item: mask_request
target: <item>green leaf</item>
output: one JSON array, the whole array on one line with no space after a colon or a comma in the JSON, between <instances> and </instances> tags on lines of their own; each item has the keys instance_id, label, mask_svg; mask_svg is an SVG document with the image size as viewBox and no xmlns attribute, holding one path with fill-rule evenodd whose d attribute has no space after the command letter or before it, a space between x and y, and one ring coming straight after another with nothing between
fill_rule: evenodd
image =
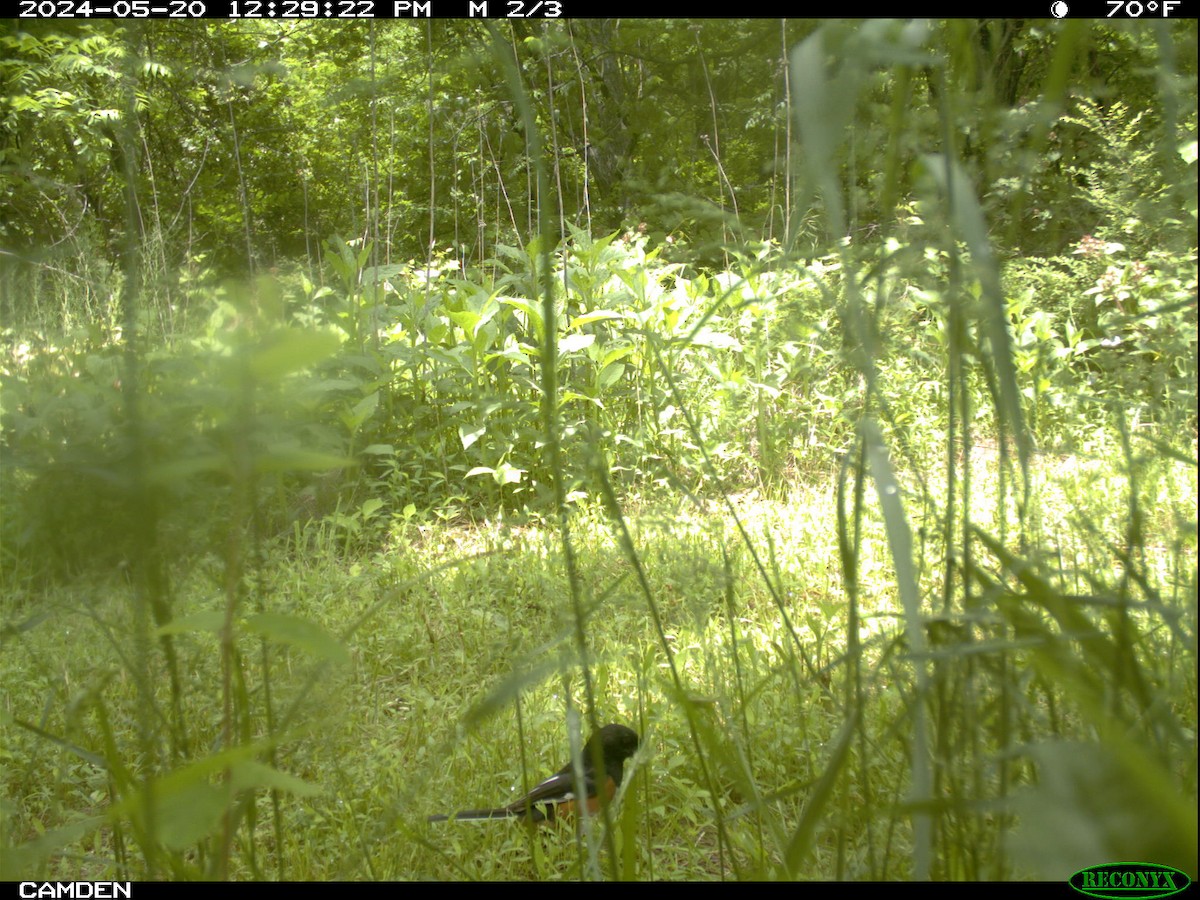
<instances>
[{"instance_id":1,"label":"green leaf","mask_svg":"<svg viewBox=\"0 0 1200 900\"><path fill-rule=\"evenodd\" d=\"M624 318L624 314L616 311L608 310L598 310L581 315L571 320L569 328L573 330L578 329L588 324L598 321Z\"/></svg>"},{"instance_id":2,"label":"green leaf","mask_svg":"<svg viewBox=\"0 0 1200 900\"><path fill-rule=\"evenodd\" d=\"M236 790L256 789L278 790L299 797L310 797L322 794L323 788L256 760L246 760L236 764L232 770L231 783Z\"/></svg>"},{"instance_id":3,"label":"green leaf","mask_svg":"<svg viewBox=\"0 0 1200 900\"><path fill-rule=\"evenodd\" d=\"M597 377L597 387L601 390L607 389L620 380L625 371L625 364L617 362L605 366L601 371Z\"/></svg>"},{"instance_id":4,"label":"green leaf","mask_svg":"<svg viewBox=\"0 0 1200 900\"><path fill-rule=\"evenodd\" d=\"M168 485L180 482L200 473L224 471L228 462L227 457L220 454L205 454L205 455L176 460L150 467L147 474L148 480L154 485Z\"/></svg>"},{"instance_id":5,"label":"green leaf","mask_svg":"<svg viewBox=\"0 0 1200 900\"><path fill-rule=\"evenodd\" d=\"M522 312L527 330L531 328L540 342L544 337L544 326L540 304L535 303L521 298L502 297L499 302L512 307Z\"/></svg>"},{"instance_id":6,"label":"green leaf","mask_svg":"<svg viewBox=\"0 0 1200 900\"><path fill-rule=\"evenodd\" d=\"M219 632L225 623L225 615L219 610L208 610L199 612L173 620L154 630L156 636L196 632Z\"/></svg>"},{"instance_id":7,"label":"green leaf","mask_svg":"<svg viewBox=\"0 0 1200 900\"><path fill-rule=\"evenodd\" d=\"M1114 727L1101 743L1050 741L1030 747L1028 752L1038 766L1038 785L1018 792L1012 801L1019 818L1012 841L1013 852L1033 877L1062 880L1095 860L1151 860L1196 872L1197 817L1194 794L1190 798L1160 761Z\"/></svg>"},{"instance_id":8,"label":"green leaf","mask_svg":"<svg viewBox=\"0 0 1200 900\"><path fill-rule=\"evenodd\" d=\"M460 425L458 431L462 445L464 450L468 449L482 437L486 431L486 425Z\"/></svg>"},{"instance_id":9,"label":"green leaf","mask_svg":"<svg viewBox=\"0 0 1200 900\"><path fill-rule=\"evenodd\" d=\"M231 787L224 783L193 782L186 784L173 786L169 789L154 792L154 823L158 839L168 848L174 850L183 850L194 845L215 831L233 796Z\"/></svg>"},{"instance_id":10,"label":"green leaf","mask_svg":"<svg viewBox=\"0 0 1200 900\"><path fill-rule=\"evenodd\" d=\"M227 782L213 783L214 779L240 762L251 759L262 750L261 746L245 745L211 755L175 770L142 786L110 807L108 814L113 821L128 817L139 821L147 828L146 813L149 804L157 837L171 849L182 849L193 844L212 832L219 822L232 797L232 789Z\"/></svg>"},{"instance_id":11,"label":"green leaf","mask_svg":"<svg viewBox=\"0 0 1200 900\"><path fill-rule=\"evenodd\" d=\"M785 866L789 877L796 878L801 877L803 873L801 866L810 852L817 829L834 797L834 791L851 755L850 751L859 726L859 717L857 709L844 723L829 759L808 796L801 819L789 842L785 852Z\"/></svg>"},{"instance_id":12,"label":"green leaf","mask_svg":"<svg viewBox=\"0 0 1200 900\"><path fill-rule=\"evenodd\" d=\"M466 713L463 721L469 728L477 725L509 705L529 688L541 683L567 666L569 662L558 653L548 652L566 644L568 635L563 634L549 644L541 647L533 662L517 667Z\"/></svg>"},{"instance_id":13,"label":"green leaf","mask_svg":"<svg viewBox=\"0 0 1200 900\"><path fill-rule=\"evenodd\" d=\"M494 479L499 485L519 483L526 471L503 462L496 470L494 474Z\"/></svg>"},{"instance_id":14,"label":"green leaf","mask_svg":"<svg viewBox=\"0 0 1200 900\"><path fill-rule=\"evenodd\" d=\"M919 694L924 695L928 678L925 660L926 643L911 529L903 506L900 487L896 480L879 427L874 421L865 420L861 426L871 476L875 485L896 576L897 589L904 612L909 651L914 658L915 684ZM926 723L922 708L919 704L912 714L911 733L912 749L909 779L915 803L919 806L931 802L933 794L932 772L929 760ZM932 822L928 812L919 811L914 814L914 844L913 851L915 871L922 875L929 872L932 837Z\"/></svg>"},{"instance_id":15,"label":"green leaf","mask_svg":"<svg viewBox=\"0 0 1200 900\"><path fill-rule=\"evenodd\" d=\"M481 316L472 310L448 311L449 318L463 330L469 338L474 337L476 329L481 321Z\"/></svg>"},{"instance_id":16,"label":"green leaf","mask_svg":"<svg viewBox=\"0 0 1200 900\"><path fill-rule=\"evenodd\" d=\"M304 450L289 446L271 448L257 459L256 471L263 472L292 471L327 471L355 466L354 460L326 453Z\"/></svg>"},{"instance_id":17,"label":"green leaf","mask_svg":"<svg viewBox=\"0 0 1200 900\"><path fill-rule=\"evenodd\" d=\"M109 812L110 819L129 816L145 823L147 796L151 800L155 835L165 846L173 850L182 850L193 846L215 831L238 791L259 789L278 790L307 798L321 792L321 788L253 759L263 748L256 746L243 746L205 758L171 772L114 805Z\"/></svg>"},{"instance_id":18,"label":"green leaf","mask_svg":"<svg viewBox=\"0 0 1200 900\"><path fill-rule=\"evenodd\" d=\"M266 612L254 616L246 620L245 627L250 631L260 635L269 640L294 646L322 659L337 663L349 662L349 653L346 647L318 625L308 620L287 614Z\"/></svg>"},{"instance_id":19,"label":"green leaf","mask_svg":"<svg viewBox=\"0 0 1200 900\"><path fill-rule=\"evenodd\" d=\"M560 354L564 354L577 351L582 350L590 346L595 342L596 336L592 334L567 334L560 338L558 342L558 349Z\"/></svg>"},{"instance_id":20,"label":"green leaf","mask_svg":"<svg viewBox=\"0 0 1200 900\"><path fill-rule=\"evenodd\" d=\"M337 336L329 332L297 330L278 331L263 342L263 346L254 349L250 359L250 370L256 377L266 380L274 380L292 372L307 368L332 355L341 346Z\"/></svg>"},{"instance_id":21,"label":"green leaf","mask_svg":"<svg viewBox=\"0 0 1200 900\"><path fill-rule=\"evenodd\" d=\"M635 349L632 345L625 345L616 347L605 352L601 360L602 366L606 367L611 364L632 354Z\"/></svg>"},{"instance_id":22,"label":"green leaf","mask_svg":"<svg viewBox=\"0 0 1200 900\"><path fill-rule=\"evenodd\" d=\"M14 847L6 845L0 857L0 878L11 881L27 878L31 872L39 871L46 860L58 854L61 849L81 840L89 834L105 825L108 820L102 815L80 820L60 828L50 830L27 842Z\"/></svg>"},{"instance_id":23,"label":"green leaf","mask_svg":"<svg viewBox=\"0 0 1200 900\"><path fill-rule=\"evenodd\" d=\"M1027 471L1031 442L1026 426L1017 377L1008 312L999 273L999 265L992 250L983 213L969 179L957 162L937 154L929 154L924 157L925 166L937 183L948 201L956 232L970 252L970 260L982 290L983 314L979 320L991 350L990 359L999 393L997 414L1002 428L1013 436L1022 470Z\"/></svg>"},{"instance_id":24,"label":"green leaf","mask_svg":"<svg viewBox=\"0 0 1200 900\"><path fill-rule=\"evenodd\" d=\"M374 391L359 401L350 411L341 416L343 422L351 432L355 431L368 419L375 413L379 403L379 391Z\"/></svg>"}]
</instances>

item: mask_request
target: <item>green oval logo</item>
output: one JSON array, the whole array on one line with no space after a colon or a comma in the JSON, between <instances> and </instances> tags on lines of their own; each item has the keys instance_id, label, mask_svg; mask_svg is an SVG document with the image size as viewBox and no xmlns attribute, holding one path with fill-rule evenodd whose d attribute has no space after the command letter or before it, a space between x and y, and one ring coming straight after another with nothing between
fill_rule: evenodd
<instances>
[{"instance_id":1,"label":"green oval logo","mask_svg":"<svg viewBox=\"0 0 1200 900\"><path fill-rule=\"evenodd\" d=\"M1172 867L1152 863L1124 862L1098 865L1082 869L1070 877L1069 884L1076 890L1091 897L1112 900L1141 900L1166 897L1177 893L1189 887L1190 879L1186 874Z\"/></svg>"}]
</instances>

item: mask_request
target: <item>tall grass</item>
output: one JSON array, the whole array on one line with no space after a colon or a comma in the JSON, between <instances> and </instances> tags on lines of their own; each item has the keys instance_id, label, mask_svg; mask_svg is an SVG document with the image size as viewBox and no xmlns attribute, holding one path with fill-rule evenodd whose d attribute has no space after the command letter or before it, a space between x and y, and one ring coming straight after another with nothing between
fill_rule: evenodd
<instances>
[{"instance_id":1,"label":"tall grass","mask_svg":"<svg viewBox=\"0 0 1200 900\"><path fill-rule=\"evenodd\" d=\"M923 157L903 235L868 248L855 243L851 116L877 67L929 63L919 25L820 29L791 56L809 188L824 208L832 255L807 266L767 252L740 254L732 271L691 278L657 263L634 238L556 240L543 208L536 240L507 254L508 272L479 283L365 268L366 249L331 244L343 296L304 284L292 318L272 281L228 292L189 354L158 358L139 342L137 253L127 254L124 347L114 386L109 349L89 346L34 376L13 364L17 414L56 397L60 429L16 417L5 441L24 466L6 482L32 529L55 484L30 459L43 447L84 487L110 484L124 540L114 565L62 585L36 567L39 547L6 523L5 575L17 579L4 610L5 707L7 877L226 878L439 877L1064 879L1081 866L1133 858L1196 870L1194 412L1156 405L1156 429L1130 427L1121 404L1089 447L1039 452L1012 308L974 187L958 162L947 107L942 152ZM619 801L573 831L428 829L425 815L502 799L494 776L527 789L598 725L619 718L644 735ZM542 199L550 195L538 130L513 66L506 63ZM65 515L64 558L89 554L112 538ZM326 509L287 509L329 470L346 477ZM1195 392L1194 373L1165 366L1163 395ZM94 413L94 445L70 430ZM389 303L396 315L391 332L373 318ZM1064 91L1051 71L1045 93Z\"/></svg>"}]
</instances>

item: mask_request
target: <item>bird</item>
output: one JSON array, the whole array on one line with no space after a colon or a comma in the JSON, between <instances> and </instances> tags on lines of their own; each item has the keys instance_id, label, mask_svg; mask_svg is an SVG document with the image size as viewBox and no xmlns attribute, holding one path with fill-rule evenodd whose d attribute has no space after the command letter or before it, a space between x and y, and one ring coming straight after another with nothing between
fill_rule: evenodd
<instances>
[{"instance_id":1,"label":"bird","mask_svg":"<svg viewBox=\"0 0 1200 900\"><path fill-rule=\"evenodd\" d=\"M609 724L602 727L589 738L581 752L583 791L577 789L573 763L569 762L556 773L538 784L527 794L509 805L497 808L465 810L449 815L428 816L429 823L453 820L479 820L517 817L532 822L549 822L573 813L580 793L585 795L588 811L594 813L599 810L601 801L598 795L603 791L605 800L611 800L623 777L624 762L638 750L639 742L638 733L623 725ZM604 772L597 778L595 763L598 748Z\"/></svg>"}]
</instances>

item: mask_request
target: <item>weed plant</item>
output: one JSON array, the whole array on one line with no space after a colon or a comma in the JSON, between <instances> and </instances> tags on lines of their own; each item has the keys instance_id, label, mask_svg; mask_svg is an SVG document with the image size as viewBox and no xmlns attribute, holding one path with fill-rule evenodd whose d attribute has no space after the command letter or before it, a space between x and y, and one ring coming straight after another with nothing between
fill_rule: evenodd
<instances>
[{"instance_id":1,"label":"weed plant","mask_svg":"<svg viewBox=\"0 0 1200 900\"><path fill-rule=\"evenodd\" d=\"M1128 859L1171 864L1196 877L1196 248L1148 250L1100 228L1064 259L999 261L973 187L951 150L925 157L893 235L869 245L851 240L854 177L839 126L875 67L922 54L917 25L817 32L792 54L808 177L827 217L830 254L803 262L764 245L739 248L725 271L685 271L636 234L544 236L466 271L455 261L370 268L367 245L330 238L326 286L296 275L202 291L189 308L210 310L206 327L140 350L135 269L127 270L123 329L9 337L3 373L4 871L7 878L622 879L1064 879L1085 865ZM426 824L427 815L508 801L559 765L591 728L624 721L644 737L617 802L598 817L534 831L509 822ZM1109 122L1087 107L1078 116L1098 133L1126 136L1137 122ZM830 69L824 42L836 37L854 51ZM1116 186L1104 194L1112 218L1130 196ZM527 98L512 96L534 136Z\"/></svg>"}]
</instances>

